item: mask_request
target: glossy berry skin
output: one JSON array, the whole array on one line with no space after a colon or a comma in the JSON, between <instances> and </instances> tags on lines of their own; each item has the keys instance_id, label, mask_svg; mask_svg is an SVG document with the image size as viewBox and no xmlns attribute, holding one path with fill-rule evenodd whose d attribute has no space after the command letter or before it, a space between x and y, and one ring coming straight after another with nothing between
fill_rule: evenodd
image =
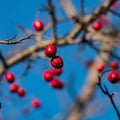
<instances>
[{"instance_id":1,"label":"glossy berry skin","mask_svg":"<svg viewBox=\"0 0 120 120\"><path fill-rule=\"evenodd\" d=\"M61 80L54 79L50 81L50 86L54 88L61 89L63 88L63 82L59 81Z\"/></svg>"},{"instance_id":2,"label":"glossy berry skin","mask_svg":"<svg viewBox=\"0 0 120 120\"><path fill-rule=\"evenodd\" d=\"M23 97L25 94L25 90L22 88L18 88L17 93L20 97Z\"/></svg>"},{"instance_id":3,"label":"glossy berry skin","mask_svg":"<svg viewBox=\"0 0 120 120\"><path fill-rule=\"evenodd\" d=\"M103 71L105 67L104 64L101 63L97 65L97 70L98 72L102 72Z\"/></svg>"},{"instance_id":4,"label":"glossy berry skin","mask_svg":"<svg viewBox=\"0 0 120 120\"><path fill-rule=\"evenodd\" d=\"M14 83L10 85L9 90L12 92L17 92L17 91L19 87L17 83Z\"/></svg>"},{"instance_id":5,"label":"glossy berry skin","mask_svg":"<svg viewBox=\"0 0 120 120\"><path fill-rule=\"evenodd\" d=\"M56 69L55 67L53 70L54 75L60 75L62 72L62 68Z\"/></svg>"},{"instance_id":6,"label":"glossy berry skin","mask_svg":"<svg viewBox=\"0 0 120 120\"><path fill-rule=\"evenodd\" d=\"M118 69L118 62L116 61L112 61L110 64L111 68L115 70Z\"/></svg>"},{"instance_id":7,"label":"glossy berry skin","mask_svg":"<svg viewBox=\"0 0 120 120\"><path fill-rule=\"evenodd\" d=\"M51 60L51 64L54 68L59 69L63 67L63 61L61 57L57 56L53 57Z\"/></svg>"},{"instance_id":8,"label":"glossy berry skin","mask_svg":"<svg viewBox=\"0 0 120 120\"><path fill-rule=\"evenodd\" d=\"M114 84L118 82L119 78L118 72L115 72L113 71L109 73L108 78L109 81Z\"/></svg>"},{"instance_id":9,"label":"glossy berry skin","mask_svg":"<svg viewBox=\"0 0 120 120\"><path fill-rule=\"evenodd\" d=\"M56 54L57 50L55 45L52 44L48 45L45 49L45 53L47 57L54 57Z\"/></svg>"},{"instance_id":10,"label":"glossy berry skin","mask_svg":"<svg viewBox=\"0 0 120 120\"><path fill-rule=\"evenodd\" d=\"M31 105L32 103L32 107L35 108L39 108L41 103L40 102L38 99L33 99Z\"/></svg>"},{"instance_id":11,"label":"glossy berry skin","mask_svg":"<svg viewBox=\"0 0 120 120\"><path fill-rule=\"evenodd\" d=\"M5 78L7 82L12 83L14 81L15 77L13 73L12 72L8 72L5 74Z\"/></svg>"},{"instance_id":12,"label":"glossy berry skin","mask_svg":"<svg viewBox=\"0 0 120 120\"><path fill-rule=\"evenodd\" d=\"M43 74L43 78L44 80L49 81L53 79L53 72L50 70L46 70Z\"/></svg>"},{"instance_id":13,"label":"glossy berry skin","mask_svg":"<svg viewBox=\"0 0 120 120\"><path fill-rule=\"evenodd\" d=\"M96 30L100 30L102 26L102 23L99 21L95 21L92 26L93 29Z\"/></svg>"},{"instance_id":14,"label":"glossy berry skin","mask_svg":"<svg viewBox=\"0 0 120 120\"><path fill-rule=\"evenodd\" d=\"M36 31L40 31L43 30L44 26L44 23L40 20L35 20L33 23L33 27Z\"/></svg>"}]
</instances>

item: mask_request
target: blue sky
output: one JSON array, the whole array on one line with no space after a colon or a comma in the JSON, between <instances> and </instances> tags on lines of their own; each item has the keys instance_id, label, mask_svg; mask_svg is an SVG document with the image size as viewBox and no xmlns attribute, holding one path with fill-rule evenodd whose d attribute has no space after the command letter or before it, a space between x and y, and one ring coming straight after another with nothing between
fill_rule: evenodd
<instances>
[{"instance_id":1,"label":"blue sky","mask_svg":"<svg viewBox=\"0 0 120 120\"><path fill-rule=\"evenodd\" d=\"M9 100L4 99L2 96L0 99L3 103L3 107L0 111L0 116L7 120L11 117L13 118L10 120L27 120L25 119L39 120L37 119L43 120L43 118L47 120L53 120L54 115L63 116L67 108L72 102L84 83L87 73L87 69L85 68L83 60L92 59L97 53L87 46L85 52L78 54L78 48L82 46L75 45L71 46L57 47L58 50L57 54L63 58L64 62L63 74L58 78L65 82L65 87L62 91L52 89L49 84L44 81L42 77L42 73L47 69L51 68L48 60L38 59L31 64L31 68L27 75L23 77L22 76L25 67L25 63L24 61L10 68L9 71L15 72L16 78L16 82L22 86L26 88L27 94L25 98L21 99L16 95L10 93L8 89L9 85L3 78L1 89L0 87L0 92L2 92L3 96L7 96L12 99ZM26 28L34 31L32 27L32 23L36 18L37 9L41 6L46 5L46 0L3 0L0 4L0 39L5 39L15 34L22 36L22 33L18 30L17 26L18 24L22 25ZM90 115L84 120L99 120L103 119L110 120L117 118L115 113L112 107L109 109L105 109L104 113L96 115L94 112L90 117ZM89 0L85 0L86 14L88 14L88 10L90 13L100 2L100 0ZM1 51L7 56L10 52L12 56L12 50L15 48L21 48L24 42L16 47L15 45L1 45ZM59 25L59 29L58 32L60 36L73 28L73 23L64 23ZM42 104L41 109L35 110L31 107L30 103L33 98L39 98ZM74 91L74 95L72 97L69 93L67 86L71 77L71 72L74 76L72 80L74 84L73 87ZM47 13L41 13L40 11L38 18L42 19L46 25L49 21L49 17ZM24 116L21 111L25 108L30 108L31 112L28 116ZM105 96L97 89L96 98L99 100ZM79 4L79 0L72 0L77 7L77 11L80 11ZM62 11L58 10L57 13L61 17L66 15ZM49 38L51 35L51 33L46 34ZM53 0L57 6L57 0ZM100 105L104 103L99 102ZM25 44L29 44L26 41Z\"/></svg>"}]
</instances>

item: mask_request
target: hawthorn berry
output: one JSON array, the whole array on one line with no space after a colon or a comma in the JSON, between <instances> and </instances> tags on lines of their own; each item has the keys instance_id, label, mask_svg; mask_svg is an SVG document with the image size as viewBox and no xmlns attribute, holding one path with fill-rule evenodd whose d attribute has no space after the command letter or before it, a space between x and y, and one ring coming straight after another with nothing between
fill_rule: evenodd
<instances>
[{"instance_id":1,"label":"hawthorn berry","mask_svg":"<svg viewBox=\"0 0 120 120\"><path fill-rule=\"evenodd\" d=\"M56 46L53 44L49 44L51 45L46 46L45 51L46 56L49 57L54 57L56 54L56 50L57 52Z\"/></svg>"},{"instance_id":2,"label":"hawthorn berry","mask_svg":"<svg viewBox=\"0 0 120 120\"><path fill-rule=\"evenodd\" d=\"M112 61L110 64L111 68L116 70L117 68L118 70L118 62L116 61Z\"/></svg>"},{"instance_id":3,"label":"hawthorn berry","mask_svg":"<svg viewBox=\"0 0 120 120\"><path fill-rule=\"evenodd\" d=\"M61 57L60 56L56 56L51 59L51 64L54 68L58 69L62 68L63 64L63 61Z\"/></svg>"},{"instance_id":4,"label":"hawthorn berry","mask_svg":"<svg viewBox=\"0 0 120 120\"><path fill-rule=\"evenodd\" d=\"M55 67L53 70L54 75L60 75L62 72L62 68L56 69Z\"/></svg>"},{"instance_id":5,"label":"hawthorn berry","mask_svg":"<svg viewBox=\"0 0 120 120\"><path fill-rule=\"evenodd\" d=\"M114 84L118 82L119 78L118 72L111 71L108 76L108 80L112 83Z\"/></svg>"},{"instance_id":6,"label":"hawthorn berry","mask_svg":"<svg viewBox=\"0 0 120 120\"><path fill-rule=\"evenodd\" d=\"M39 108L41 104L39 100L37 99L33 99L31 105L32 103L32 107L37 108Z\"/></svg>"},{"instance_id":7,"label":"hawthorn berry","mask_svg":"<svg viewBox=\"0 0 120 120\"><path fill-rule=\"evenodd\" d=\"M102 72L104 70L105 66L105 65L101 63L97 65L97 70L98 72Z\"/></svg>"},{"instance_id":8,"label":"hawthorn berry","mask_svg":"<svg viewBox=\"0 0 120 120\"><path fill-rule=\"evenodd\" d=\"M8 72L5 74L5 78L7 82L12 83L14 81L15 77L13 73L12 72Z\"/></svg>"},{"instance_id":9,"label":"hawthorn berry","mask_svg":"<svg viewBox=\"0 0 120 120\"><path fill-rule=\"evenodd\" d=\"M56 79L52 79L50 82L50 86L54 88L62 89L63 87L63 82L61 82L61 81Z\"/></svg>"},{"instance_id":10,"label":"hawthorn berry","mask_svg":"<svg viewBox=\"0 0 120 120\"><path fill-rule=\"evenodd\" d=\"M92 28L95 30L100 30L102 26L102 25L101 21L96 21L92 24Z\"/></svg>"},{"instance_id":11,"label":"hawthorn berry","mask_svg":"<svg viewBox=\"0 0 120 120\"><path fill-rule=\"evenodd\" d=\"M25 89L21 88L18 88L17 90L17 94L21 97L23 97L25 94Z\"/></svg>"},{"instance_id":12,"label":"hawthorn berry","mask_svg":"<svg viewBox=\"0 0 120 120\"><path fill-rule=\"evenodd\" d=\"M43 30L44 26L44 24L42 20L36 20L33 22L33 26L36 31L38 31Z\"/></svg>"},{"instance_id":13,"label":"hawthorn berry","mask_svg":"<svg viewBox=\"0 0 120 120\"><path fill-rule=\"evenodd\" d=\"M17 92L18 88L19 88L18 84L14 83L10 85L9 90L12 92Z\"/></svg>"},{"instance_id":14,"label":"hawthorn berry","mask_svg":"<svg viewBox=\"0 0 120 120\"><path fill-rule=\"evenodd\" d=\"M52 80L53 76L53 72L50 70L46 70L43 74L43 76L44 80L48 81Z\"/></svg>"}]
</instances>

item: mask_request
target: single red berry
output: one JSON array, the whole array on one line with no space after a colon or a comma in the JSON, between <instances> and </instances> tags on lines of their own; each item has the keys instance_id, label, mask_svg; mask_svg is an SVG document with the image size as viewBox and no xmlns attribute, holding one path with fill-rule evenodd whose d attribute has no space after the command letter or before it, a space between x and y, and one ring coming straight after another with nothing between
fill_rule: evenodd
<instances>
[{"instance_id":1,"label":"single red berry","mask_svg":"<svg viewBox=\"0 0 120 120\"><path fill-rule=\"evenodd\" d=\"M32 107L37 108L39 108L41 104L39 100L38 99L34 99L34 101L33 99L31 105L32 103Z\"/></svg>"},{"instance_id":2,"label":"single red berry","mask_svg":"<svg viewBox=\"0 0 120 120\"><path fill-rule=\"evenodd\" d=\"M23 97L25 94L25 89L21 88L18 88L17 93L19 96Z\"/></svg>"},{"instance_id":3,"label":"single red berry","mask_svg":"<svg viewBox=\"0 0 120 120\"><path fill-rule=\"evenodd\" d=\"M118 62L116 61L112 61L110 64L111 68L116 70L117 68L118 70Z\"/></svg>"},{"instance_id":4,"label":"single red berry","mask_svg":"<svg viewBox=\"0 0 120 120\"><path fill-rule=\"evenodd\" d=\"M115 72L113 71L109 73L108 78L109 81L114 84L118 82L119 78L118 72Z\"/></svg>"},{"instance_id":5,"label":"single red berry","mask_svg":"<svg viewBox=\"0 0 120 120\"><path fill-rule=\"evenodd\" d=\"M56 46L52 44L51 44L47 46L46 45L45 52L46 56L49 57L54 57L56 54L56 50L57 52Z\"/></svg>"},{"instance_id":6,"label":"single red berry","mask_svg":"<svg viewBox=\"0 0 120 120\"><path fill-rule=\"evenodd\" d=\"M51 61L51 65L55 68L59 69L60 67L61 69L63 65L63 61L61 57L57 56L56 56L52 58Z\"/></svg>"},{"instance_id":7,"label":"single red berry","mask_svg":"<svg viewBox=\"0 0 120 120\"><path fill-rule=\"evenodd\" d=\"M96 30L100 30L102 26L102 23L99 21L95 21L92 26L93 29Z\"/></svg>"},{"instance_id":8,"label":"single red berry","mask_svg":"<svg viewBox=\"0 0 120 120\"><path fill-rule=\"evenodd\" d=\"M5 75L5 78L7 82L12 83L14 81L15 77L13 73L9 72L8 71Z\"/></svg>"},{"instance_id":9,"label":"single red berry","mask_svg":"<svg viewBox=\"0 0 120 120\"><path fill-rule=\"evenodd\" d=\"M36 31L38 31L43 30L44 26L44 23L40 20L36 20L33 22L33 26Z\"/></svg>"},{"instance_id":10,"label":"single red berry","mask_svg":"<svg viewBox=\"0 0 120 120\"><path fill-rule=\"evenodd\" d=\"M14 83L10 85L9 90L12 92L17 92L18 88L19 88L18 84Z\"/></svg>"},{"instance_id":11,"label":"single red berry","mask_svg":"<svg viewBox=\"0 0 120 120\"><path fill-rule=\"evenodd\" d=\"M43 76L44 80L48 81L52 80L53 76L53 72L50 70L46 70L43 74Z\"/></svg>"},{"instance_id":12,"label":"single red berry","mask_svg":"<svg viewBox=\"0 0 120 120\"><path fill-rule=\"evenodd\" d=\"M59 81L61 80L54 79L50 81L50 86L54 88L62 89L63 87L63 82Z\"/></svg>"},{"instance_id":13,"label":"single red berry","mask_svg":"<svg viewBox=\"0 0 120 120\"><path fill-rule=\"evenodd\" d=\"M97 68L98 72L102 72L104 70L105 66L105 65L101 63L97 65Z\"/></svg>"},{"instance_id":14,"label":"single red berry","mask_svg":"<svg viewBox=\"0 0 120 120\"><path fill-rule=\"evenodd\" d=\"M60 75L62 72L62 68L56 69L55 67L53 70L54 75Z\"/></svg>"}]
</instances>

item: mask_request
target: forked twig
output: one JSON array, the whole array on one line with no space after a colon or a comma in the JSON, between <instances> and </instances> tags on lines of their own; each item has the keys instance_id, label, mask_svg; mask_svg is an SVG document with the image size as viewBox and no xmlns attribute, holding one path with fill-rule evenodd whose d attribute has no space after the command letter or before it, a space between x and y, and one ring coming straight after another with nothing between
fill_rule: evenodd
<instances>
[{"instance_id":1,"label":"forked twig","mask_svg":"<svg viewBox=\"0 0 120 120\"><path fill-rule=\"evenodd\" d=\"M106 95L107 95L110 100L111 103L118 117L118 120L120 120L120 114L118 109L113 98L113 97L115 94L114 93L110 93L107 87L106 86L105 84L103 89L103 87L101 81L101 76L98 76L98 80L99 80L98 84L97 84L102 92Z\"/></svg>"}]
</instances>

